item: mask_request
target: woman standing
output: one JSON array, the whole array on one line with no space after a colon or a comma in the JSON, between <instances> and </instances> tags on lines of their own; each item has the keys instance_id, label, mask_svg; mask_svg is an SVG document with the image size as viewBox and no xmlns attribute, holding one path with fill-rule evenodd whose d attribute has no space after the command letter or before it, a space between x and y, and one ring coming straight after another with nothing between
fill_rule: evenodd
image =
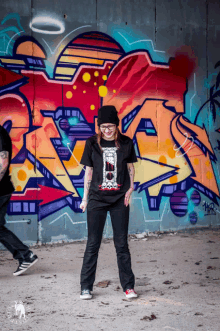
<instances>
[{"instance_id":1,"label":"woman standing","mask_svg":"<svg viewBox=\"0 0 220 331\"><path fill-rule=\"evenodd\" d=\"M99 109L98 116L98 125L99 129L97 134L87 139L84 152L80 163L86 166L84 182L84 195L80 207L84 213L87 206L88 239L83 261L81 273L81 299L91 299L97 264L97 260L107 213L109 210L113 229L113 239L116 250L120 281L123 290L127 298L137 297L134 287L135 278L131 268L131 259L127 241L129 217L129 202L131 194L134 188L134 169L133 162L137 162L133 142L129 137L121 134L118 128L119 122L116 110L114 106L104 106Z\"/></svg>"}]
</instances>

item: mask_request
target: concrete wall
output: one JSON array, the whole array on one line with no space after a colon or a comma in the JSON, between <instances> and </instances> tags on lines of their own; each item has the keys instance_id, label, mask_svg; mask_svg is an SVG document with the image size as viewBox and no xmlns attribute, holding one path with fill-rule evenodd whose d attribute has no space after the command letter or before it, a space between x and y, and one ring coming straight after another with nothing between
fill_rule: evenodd
<instances>
[{"instance_id":1,"label":"concrete wall","mask_svg":"<svg viewBox=\"0 0 220 331\"><path fill-rule=\"evenodd\" d=\"M220 111L220 43L219 4L217 0L174 1L164 0L135 1L79 0L46 1L40 0L8 0L0 3L0 123L9 131L13 144L13 158L11 166L11 176L16 189L13 195L8 209L7 226L27 243L83 239L87 236L86 215L81 213L79 207L83 193L83 183L84 171L78 163L82 155L86 139L95 133L97 111L101 104L114 104L119 112L121 131L133 139L138 159L136 167L135 188L131 205L130 233L161 230L172 230L220 224L219 209ZM112 237L111 221L108 215L103 236Z\"/></svg>"}]
</instances>

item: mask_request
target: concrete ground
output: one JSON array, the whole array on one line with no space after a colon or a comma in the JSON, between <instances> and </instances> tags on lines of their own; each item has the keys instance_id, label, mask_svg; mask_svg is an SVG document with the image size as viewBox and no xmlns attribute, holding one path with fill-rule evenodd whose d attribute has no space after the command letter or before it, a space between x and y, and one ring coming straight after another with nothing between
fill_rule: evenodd
<instances>
[{"instance_id":1,"label":"concrete ground","mask_svg":"<svg viewBox=\"0 0 220 331\"><path fill-rule=\"evenodd\" d=\"M39 256L39 261L21 276L15 277L11 274L17 269L17 262L12 259L11 254L7 251L0 251L0 303L0 331L19 330L48 331L53 330L76 331L112 331L116 330L125 331L133 330L168 331L172 330L181 331L220 331L220 230L212 230L208 229L189 232L165 233L150 236L140 235L129 237L129 243L132 259L132 265L136 280L135 288L139 296L137 299L127 300L123 293L119 283L115 251L112 239L104 239L100 250L93 300L83 301L79 299L79 278L86 242L77 242L66 244L56 244L33 247L33 251ZM22 300L26 313L26 318L15 315L15 302ZM107 287L101 287L97 286L100 281L111 281Z\"/></svg>"}]
</instances>

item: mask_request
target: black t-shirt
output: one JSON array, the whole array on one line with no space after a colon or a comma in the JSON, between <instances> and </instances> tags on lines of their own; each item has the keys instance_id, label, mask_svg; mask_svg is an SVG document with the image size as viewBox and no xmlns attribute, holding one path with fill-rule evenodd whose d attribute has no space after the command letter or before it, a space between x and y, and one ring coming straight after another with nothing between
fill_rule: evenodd
<instances>
[{"instance_id":1,"label":"black t-shirt","mask_svg":"<svg viewBox=\"0 0 220 331\"><path fill-rule=\"evenodd\" d=\"M0 196L4 196L13 193L14 189L14 187L10 179L9 172L9 168L11 160L12 154L12 145L11 140L6 130L0 125L0 152L5 151L9 152L9 162L8 167L5 174L0 182Z\"/></svg>"},{"instance_id":2,"label":"black t-shirt","mask_svg":"<svg viewBox=\"0 0 220 331\"><path fill-rule=\"evenodd\" d=\"M83 155L80 163L86 166L93 167L93 172L92 179L89 191L89 201L88 208L91 209L99 207L109 206L110 204L115 203L118 199L122 198L130 187L130 179L127 167L127 163L137 162L136 156L132 139L124 135L120 134L120 138L119 140L120 146L119 150L115 145L115 141L108 141L101 138L101 144L103 151L102 153L99 146L95 135L87 139Z\"/></svg>"}]
</instances>

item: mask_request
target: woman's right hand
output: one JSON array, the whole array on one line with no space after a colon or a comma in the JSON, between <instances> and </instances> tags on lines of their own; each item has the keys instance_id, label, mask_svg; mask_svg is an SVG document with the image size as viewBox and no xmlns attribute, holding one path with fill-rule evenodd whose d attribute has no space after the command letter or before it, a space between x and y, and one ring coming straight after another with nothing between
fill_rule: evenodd
<instances>
[{"instance_id":1,"label":"woman's right hand","mask_svg":"<svg viewBox=\"0 0 220 331\"><path fill-rule=\"evenodd\" d=\"M82 209L82 212L85 212L88 202L86 200L82 200L81 204L80 205L80 209Z\"/></svg>"}]
</instances>

